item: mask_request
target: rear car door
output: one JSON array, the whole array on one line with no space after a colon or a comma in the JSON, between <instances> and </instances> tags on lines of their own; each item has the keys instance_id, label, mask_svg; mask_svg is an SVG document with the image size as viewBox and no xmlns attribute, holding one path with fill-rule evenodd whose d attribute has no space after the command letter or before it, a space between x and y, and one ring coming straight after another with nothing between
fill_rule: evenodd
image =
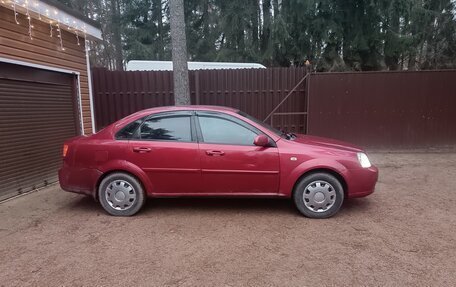
<instances>
[{"instance_id":1,"label":"rear car door","mask_svg":"<svg viewBox=\"0 0 456 287\"><path fill-rule=\"evenodd\" d=\"M196 132L193 125L192 112L182 111L177 112L170 112L153 115L147 118L142 122L129 143L128 160L142 169L150 179L153 186L153 194L186 194L199 193L201 188L200 181L201 181L200 164L198 153L198 144L196 138Z\"/></svg>"},{"instance_id":2,"label":"rear car door","mask_svg":"<svg viewBox=\"0 0 456 287\"><path fill-rule=\"evenodd\" d=\"M205 112L197 112L197 127L199 142L199 150L201 161L202 184L204 192L210 194L227 194L252 195L256 194L273 195L278 193L279 179L279 159L278 150L271 138L269 147L260 147L253 144L255 137L261 133L258 129L243 121L233 116L221 113Z\"/></svg>"}]
</instances>

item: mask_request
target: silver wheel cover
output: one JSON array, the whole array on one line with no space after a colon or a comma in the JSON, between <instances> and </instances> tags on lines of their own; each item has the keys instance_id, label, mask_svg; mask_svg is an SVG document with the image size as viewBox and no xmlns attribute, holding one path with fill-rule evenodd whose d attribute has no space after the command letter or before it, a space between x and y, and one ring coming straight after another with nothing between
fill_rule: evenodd
<instances>
[{"instance_id":1,"label":"silver wheel cover","mask_svg":"<svg viewBox=\"0 0 456 287\"><path fill-rule=\"evenodd\" d=\"M329 183L323 180L318 180L313 182L306 186L303 193L303 201L307 209L313 212L321 213L326 211L332 207L335 203L336 199L336 192L333 186Z\"/></svg>"},{"instance_id":2,"label":"silver wheel cover","mask_svg":"<svg viewBox=\"0 0 456 287\"><path fill-rule=\"evenodd\" d=\"M107 187L105 191L105 196L106 200L110 206L114 209L119 210L127 210L133 206L137 199L137 195L135 190L131 184L124 180L115 180L110 182Z\"/></svg>"}]
</instances>

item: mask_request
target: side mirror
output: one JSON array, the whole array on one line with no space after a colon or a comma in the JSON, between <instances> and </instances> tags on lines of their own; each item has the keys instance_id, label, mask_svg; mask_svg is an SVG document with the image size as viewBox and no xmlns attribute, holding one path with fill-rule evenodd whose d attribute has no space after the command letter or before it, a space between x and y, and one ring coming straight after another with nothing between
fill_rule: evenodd
<instances>
[{"instance_id":1,"label":"side mirror","mask_svg":"<svg viewBox=\"0 0 456 287\"><path fill-rule=\"evenodd\" d=\"M254 145L264 147L268 146L269 142L269 138L265 135L261 134L262 135L258 135L254 140Z\"/></svg>"}]
</instances>

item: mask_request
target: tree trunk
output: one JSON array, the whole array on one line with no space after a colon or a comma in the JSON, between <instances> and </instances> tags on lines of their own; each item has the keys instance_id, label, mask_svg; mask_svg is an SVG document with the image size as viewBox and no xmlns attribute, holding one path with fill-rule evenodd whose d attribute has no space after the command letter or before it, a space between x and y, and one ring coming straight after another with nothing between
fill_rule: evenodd
<instances>
[{"instance_id":1,"label":"tree trunk","mask_svg":"<svg viewBox=\"0 0 456 287\"><path fill-rule=\"evenodd\" d=\"M274 15L274 19L278 19L277 18L279 14L279 1L277 0L273 0L273 7Z\"/></svg>"},{"instance_id":2,"label":"tree trunk","mask_svg":"<svg viewBox=\"0 0 456 287\"><path fill-rule=\"evenodd\" d=\"M259 29L258 25L259 25L258 19L259 11L259 1L257 0L252 0L251 4L252 6L252 12L250 16L252 21L252 44L255 51L255 53L257 53L259 49L258 48Z\"/></svg>"},{"instance_id":3,"label":"tree trunk","mask_svg":"<svg viewBox=\"0 0 456 287\"><path fill-rule=\"evenodd\" d=\"M261 52L264 54L267 50L270 39L271 18L271 4L270 0L263 0L262 6L263 18L262 36L261 43Z\"/></svg>"},{"instance_id":4,"label":"tree trunk","mask_svg":"<svg viewBox=\"0 0 456 287\"><path fill-rule=\"evenodd\" d=\"M165 60L164 53L164 49L165 45L164 40L164 30L163 25L162 0L153 0L152 2L153 16L152 16L154 23L156 20L157 24L157 34L158 38L157 53L157 60Z\"/></svg>"},{"instance_id":5,"label":"tree trunk","mask_svg":"<svg viewBox=\"0 0 456 287\"><path fill-rule=\"evenodd\" d=\"M384 57L385 63L389 70L393 71L398 70L399 66L399 61L401 52L401 45L399 37L400 31L400 14L397 6L397 2L392 2L387 21L385 21L383 28L386 31L384 47Z\"/></svg>"},{"instance_id":6,"label":"tree trunk","mask_svg":"<svg viewBox=\"0 0 456 287\"><path fill-rule=\"evenodd\" d=\"M408 65L407 66L409 71L415 71L416 69L416 51L413 49L411 49L409 53Z\"/></svg>"},{"instance_id":7,"label":"tree trunk","mask_svg":"<svg viewBox=\"0 0 456 287\"><path fill-rule=\"evenodd\" d=\"M118 70L122 71L123 69L123 58L122 47L120 23L120 8L118 0L111 0L112 24L112 38L114 46L115 60L115 69Z\"/></svg>"},{"instance_id":8,"label":"tree trunk","mask_svg":"<svg viewBox=\"0 0 456 287\"><path fill-rule=\"evenodd\" d=\"M190 103L189 81L188 76L187 51L185 28L184 7L183 0L169 0L170 18L172 50L173 71L174 87L174 95L175 105L189 105Z\"/></svg>"}]
</instances>

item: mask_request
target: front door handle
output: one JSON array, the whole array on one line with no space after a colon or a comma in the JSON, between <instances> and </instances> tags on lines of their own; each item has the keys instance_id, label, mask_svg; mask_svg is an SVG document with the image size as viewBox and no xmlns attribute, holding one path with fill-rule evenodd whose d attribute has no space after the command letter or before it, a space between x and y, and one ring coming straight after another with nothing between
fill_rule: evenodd
<instances>
[{"instance_id":1,"label":"front door handle","mask_svg":"<svg viewBox=\"0 0 456 287\"><path fill-rule=\"evenodd\" d=\"M206 154L209 156L223 156L225 153L223 151L213 150L210 150L206 151Z\"/></svg>"},{"instance_id":2,"label":"front door handle","mask_svg":"<svg viewBox=\"0 0 456 287\"><path fill-rule=\"evenodd\" d=\"M134 152L141 153L147 153L151 151L151 149L146 147L134 147L133 150Z\"/></svg>"}]
</instances>

